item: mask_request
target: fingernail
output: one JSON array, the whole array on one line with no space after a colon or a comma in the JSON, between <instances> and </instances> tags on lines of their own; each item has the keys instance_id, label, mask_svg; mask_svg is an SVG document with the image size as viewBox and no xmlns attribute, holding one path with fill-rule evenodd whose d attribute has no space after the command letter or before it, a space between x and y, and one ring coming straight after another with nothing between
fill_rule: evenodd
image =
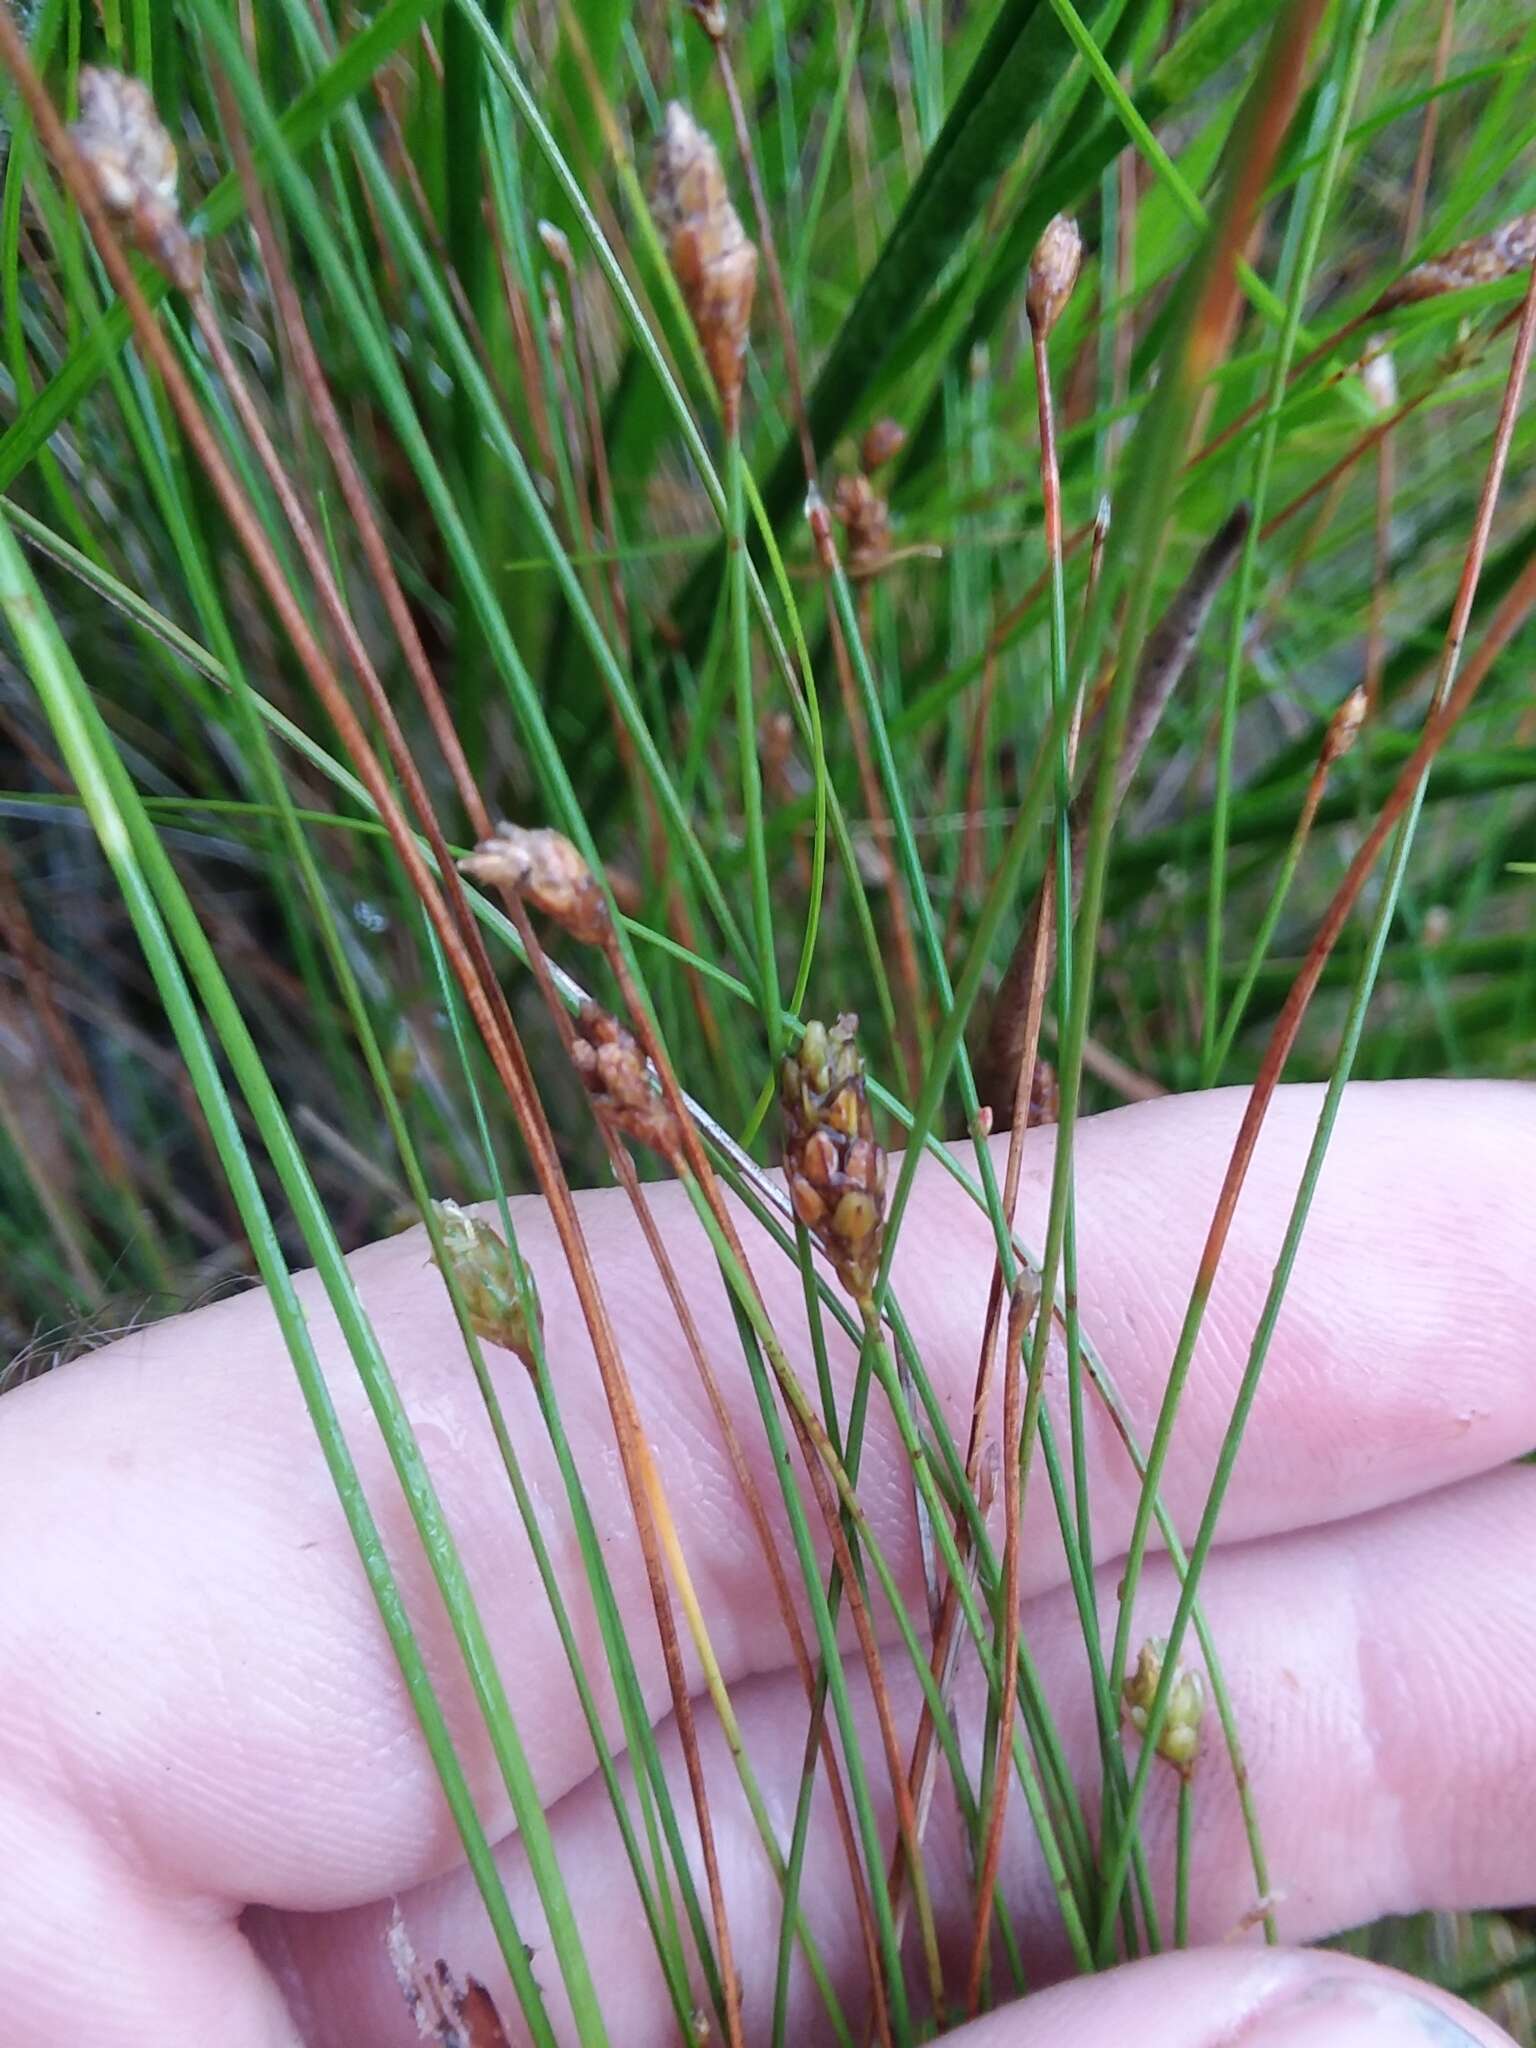
<instances>
[{"instance_id":1,"label":"fingernail","mask_svg":"<svg viewBox=\"0 0 1536 2048\"><path fill-rule=\"evenodd\" d=\"M1312 1980L1301 1993L1260 2010L1234 2039L1233 2048L1412 2048L1486 2048L1487 2037L1475 2035L1442 2008L1405 1990L1341 1975Z\"/></svg>"}]
</instances>

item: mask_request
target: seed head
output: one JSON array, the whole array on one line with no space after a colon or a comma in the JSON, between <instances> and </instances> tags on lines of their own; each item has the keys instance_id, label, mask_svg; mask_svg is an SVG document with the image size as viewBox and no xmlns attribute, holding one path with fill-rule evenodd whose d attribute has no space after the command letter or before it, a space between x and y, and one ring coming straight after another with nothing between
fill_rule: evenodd
<instances>
[{"instance_id":1,"label":"seed head","mask_svg":"<svg viewBox=\"0 0 1536 2048\"><path fill-rule=\"evenodd\" d=\"M478 1336L517 1355L532 1375L536 1369L533 1329L542 1337L542 1315L530 1273L526 1278L532 1309L532 1331L519 1282L518 1267L507 1244L490 1224L469 1214L450 1200L432 1204L440 1227L443 1257L432 1261L451 1274L461 1293L471 1327Z\"/></svg>"},{"instance_id":2,"label":"seed head","mask_svg":"<svg viewBox=\"0 0 1536 2048\"><path fill-rule=\"evenodd\" d=\"M667 107L663 131L655 156L651 194L653 212L665 241L672 269L692 317L720 395L728 429L737 422L757 268L757 252L732 205L715 145L683 106L674 101Z\"/></svg>"},{"instance_id":3,"label":"seed head","mask_svg":"<svg viewBox=\"0 0 1536 2048\"><path fill-rule=\"evenodd\" d=\"M635 1038L617 1019L594 1003L586 1002L579 1013L572 1057L597 1112L634 1140L674 1162L681 1153L681 1135L676 1116L654 1084L647 1063Z\"/></svg>"},{"instance_id":4,"label":"seed head","mask_svg":"<svg viewBox=\"0 0 1536 2048\"><path fill-rule=\"evenodd\" d=\"M1371 311L1379 313L1476 285L1495 282L1529 269L1536 256L1536 209L1516 216L1485 235L1465 241L1437 257L1413 267L1377 300Z\"/></svg>"},{"instance_id":5,"label":"seed head","mask_svg":"<svg viewBox=\"0 0 1536 2048\"><path fill-rule=\"evenodd\" d=\"M114 70L86 65L79 73L80 116L70 130L106 211L125 226L134 245L180 289L191 296L201 289L204 251L183 226L177 197L178 153L156 111L150 91L142 81Z\"/></svg>"},{"instance_id":6,"label":"seed head","mask_svg":"<svg viewBox=\"0 0 1536 2048\"><path fill-rule=\"evenodd\" d=\"M1082 241L1076 222L1070 216L1058 214L1048 223L1031 258L1026 285L1026 309L1031 324L1042 337L1048 337L1076 287L1082 257Z\"/></svg>"},{"instance_id":7,"label":"seed head","mask_svg":"<svg viewBox=\"0 0 1536 2048\"><path fill-rule=\"evenodd\" d=\"M814 1021L807 1024L800 1046L783 1060L780 1091L784 1122L784 1162L790 1197L798 1217L827 1252L845 1287L859 1301L871 1295L883 1244L886 1163L884 1151L875 1141L862 1060L856 1044L857 1017L843 1014L831 1028Z\"/></svg>"},{"instance_id":8,"label":"seed head","mask_svg":"<svg viewBox=\"0 0 1536 2048\"><path fill-rule=\"evenodd\" d=\"M1177 1667L1157 1745L1157 1753L1185 1775L1191 1770L1198 1752L1205 1705L1205 1686L1201 1673ZM1129 1719L1138 1732L1144 1733L1162 1676L1168 1646L1164 1638L1152 1638L1142 1645L1134 1671L1127 1676L1122 1689Z\"/></svg>"},{"instance_id":9,"label":"seed head","mask_svg":"<svg viewBox=\"0 0 1536 2048\"><path fill-rule=\"evenodd\" d=\"M863 437L860 450L860 467L866 475L870 475L900 454L908 439L907 430L895 419L884 417L872 423Z\"/></svg>"},{"instance_id":10,"label":"seed head","mask_svg":"<svg viewBox=\"0 0 1536 2048\"><path fill-rule=\"evenodd\" d=\"M525 897L582 943L602 946L611 931L608 903L583 855L567 837L549 828L524 828L503 821L492 837L479 843L475 852L459 863L461 871L482 883L506 887Z\"/></svg>"}]
</instances>

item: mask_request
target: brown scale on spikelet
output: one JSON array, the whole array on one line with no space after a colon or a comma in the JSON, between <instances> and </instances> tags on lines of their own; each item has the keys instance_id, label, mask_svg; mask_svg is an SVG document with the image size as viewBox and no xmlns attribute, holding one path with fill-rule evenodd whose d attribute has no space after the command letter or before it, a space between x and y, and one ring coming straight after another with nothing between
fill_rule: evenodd
<instances>
[{"instance_id":1,"label":"brown scale on spikelet","mask_svg":"<svg viewBox=\"0 0 1536 2048\"><path fill-rule=\"evenodd\" d=\"M1476 285L1496 282L1530 268L1536 257L1536 209L1514 217L1485 235L1463 242L1437 257L1413 267L1375 302L1372 312L1381 312Z\"/></svg>"},{"instance_id":2,"label":"brown scale on spikelet","mask_svg":"<svg viewBox=\"0 0 1536 2048\"><path fill-rule=\"evenodd\" d=\"M577 1037L572 1047L572 1058L598 1113L628 1136L676 1164L682 1153L682 1139L677 1117L654 1085L644 1056L634 1036L609 1013L589 1001L583 1004L577 1020Z\"/></svg>"},{"instance_id":3,"label":"brown scale on spikelet","mask_svg":"<svg viewBox=\"0 0 1536 2048\"><path fill-rule=\"evenodd\" d=\"M651 195L653 213L664 237L671 266L692 317L720 395L728 430L737 423L757 269L757 253L732 205L715 145L683 106L670 102L654 162Z\"/></svg>"},{"instance_id":4,"label":"brown scale on spikelet","mask_svg":"<svg viewBox=\"0 0 1536 2048\"><path fill-rule=\"evenodd\" d=\"M581 942L602 947L611 930L608 903L585 858L569 839L550 828L525 828L502 821L494 833L459 863L460 870L483 884L508 888L527 899Z\"/></svg>"},{"instance_id":5,"label":"brown scale on spikelet","mask_svg":"<svg viewBox=\"0 0 1536 2048\"><path fill-rule=\"evenodd\" d=\"M784 1164L789 1191L796 1214L829 1255L845 1287L859 1302L870 1298L879 1264L884 1232L886 1160L883 1148L875 1141L863 1066L856 1042L857 1016L842 1014L830 1028L818 1022L808 1022L800 1046L784 1058L781 1071L781 1102L784 1119Z\"/></svg>"},{"instance_id":6,"label":"brown scale on spikelet","mask_svg":"<svg viewBox=\"0 0 1536 2048\"><path fill-rule=\"evenodd\" d=\"M130 240L172 283L189 296L201 291L204 251L182 223L177 195L178 153L156 111L150 91L142 81L113 70L86 65L79 73L80 116L69 131L92 177L103 208L127 229Z\"/></svg>"},{"instance_id":7,"label":"brown scale on spikelet","mask_svg":"<svg viewBox=\"0 0 1536 2048\"><path fill-rule=\"evenodd\" d=\"M887 501L878 493L866 474L848 474L839 478L833 493L832 511L845 530L848 572L856 578L872 574L887 560L891 551L890 521Z\"/></svg>"},{"instance_id":8,"label":"brown scale on spikelet","mask_svg":"<svg viewBox=\"0 0 1536 2048\"><path fill-rule=\"evenodd\" d=\"M1037 1057L1032 1076L1027 1118L1027 1127L1054 1125L1059 1121L1060 1094L1057 1074L1053 1064Z\"/></svg>"},{"instance_id":9,"label":"brown scale on spikelet","mask_svg":"<svg viewBox=\"0 0 1536 2048\"><path fill-rule=\"evenodd\" d=\"M1076 283L1082 260L1082 240L1075 220L1059 213L1048 223L1031 258L1026 283L1026 311L1032 326L1043 336L1049 335L1071 296Z\"/></svg>"}]
</instances>

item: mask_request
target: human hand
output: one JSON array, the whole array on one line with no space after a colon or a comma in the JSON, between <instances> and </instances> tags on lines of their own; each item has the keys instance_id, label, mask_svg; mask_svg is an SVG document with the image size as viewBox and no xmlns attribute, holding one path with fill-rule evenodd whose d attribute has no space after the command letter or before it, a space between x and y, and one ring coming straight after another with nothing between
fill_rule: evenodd
<instances>
[{"instance_id":1,"label":"human hand","mask_svg":"<svg viewBox=\"0 0 1536 2048\"><path fill-rule=\"evenodd\" d=\"M392 2048L416 2038L383 1951L395 1898L419 1952L487 1980L520 2039L503 1972L268 1308L252 1293L135 1335L0 1402L0 2032L11 2047ZM1285 1940L1299 1943L1387 1912L1529 1900L1536 1877L1536 1475L1507 1466L1536 1438L1536 1089L1424 1082L1349 1091L1202 1590L1242 1728ZM569 1679L424 1236L415 1231L360 1253L352 1265L459 1535L590 1951L612 2039L630 2048L676 2036ZM1488 2022L1427 1988L1329 1956L1230 1944L1253 1897L1229 1768L1209 1740L1195 1808L1192 1952L1058 1987L978 2024L967 2044L1134 2042L1142 2048L1504 2040ZM749 1747L777 1815L791 1810L806 1713L762 1566L680 1337L622 1194L582 1196L582 1215ZM1243 1096L1166 1100L1092 1120L1079 1133L1079 1242L1085 1318L1146 1440ZM1187 1534L1198 1515L1319 1104L1317 1090L1289 1089L1275 1099L1221 1270L1165 1477L1164 1496ZM667 1688L612 1437L578 1310L542 1207L524 1200L514 1218L542 1290L550 1359L655 1720L667 1717ZM942 1174L924 1169L897 1260L895 1285L961 1436L992 1256L986 1223ZM492 1838L510 1830L506 1801L444 1619L338 1332L312 1276L300 1292ZM1097 1767L1080 1640L1044 1487L1032 1487L1024 1546L1025 1630L1085 1784ZM765 2038L777 1924L774 1889L712 1718L700 1727L752 2042ZM721 1286L674 1189L651 1195L765 1487L776 1500ZM552 1459L522 1366L499 1357L500 1393L576 1614L588 1612ZM905 1462L877 1403L860 1494L908 1593L921 1599ZM803 1898L842 1995L860 2009L861 1952L836 1838L817 1830ZM1058 1922L1020 1799L1013 1800L1002 1874L1039 1982L1064 1973ZM1088 1417L1101 1609L1110 1626L1136 1482L1098 1411ZM961 1842L937 1802L927 1844L943 1932L963 1954L971 1914ZM558 1976L519 1846L498 1852L517 1918L559 2023ZM798 1276L747 1236L780 1330L800 1328ZM1019 1230L1036 1241L1047 1201L1049 1133L1027 1147ZM1160 1772L1148 1803L1147 1848L1160 1885L1172 1870L1172 1791ZM1138 1596L1137 1641L1167 1624L1175 1581L1155 1560ZM818 2039L815 1994L800 1982L789 2038ZM902 1728L918 1711L898 1653L887 1661Z\"/></svg>"}]
</instances>

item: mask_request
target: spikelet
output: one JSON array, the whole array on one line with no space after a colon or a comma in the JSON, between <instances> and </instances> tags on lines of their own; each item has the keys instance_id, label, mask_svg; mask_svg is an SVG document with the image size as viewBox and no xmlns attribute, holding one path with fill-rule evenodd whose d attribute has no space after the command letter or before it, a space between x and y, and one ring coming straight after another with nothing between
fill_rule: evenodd
<instances>
[{"instance_id":1,"label":"spikelet","mask_svg":"<svg viewBox=\"0 0 1536 2048\"><path fill-rule=\"evenodd\" d=\"M1185 1775L1192 1769L1198 1752L1205 1707L1205 1686L1201 1673L1177 1666L1157 1744L1157 1754ZM1134 1671L1124 1679L1123 1694L1129 1719L1138 1732L1144 1733L1161 1680L1168 1647L1164 1638L1152 1638L1142 1645Z\"/></svg>"},{"instance_id":2,"label":"spikelet","mask_svg":"<svg viewBox=\"0 0 1536 2048\"><path fill-rule=\"evenodd\" d=\"M615 1017L592 1002L586 1002L579 1013L572 1058L598 1114L636 1141L676 1164L682 1153L682 1137L677 1117L653 1083L647 1063L635 1038Z\"/></svg>"},{"instance_id":3,"label":"spikelet","mask_svg":"<svg viewBox=\"0 0 1536 2048\"><path fill-rule=\"evenodd\" d=\"M450 1273L460 1292L469 1323L477 1336L518 1356L531 1374L536 1373L536 1356L530 1322L518 1280L517 1267L507 1243L490 1224L470 1214L451 1201L432 1203L440 1228L443 1258L433 1255L433 1262ZM542 1336L542 1316L530 1274L528 1280L534 1324Z\"/></svg>"},{"instance_id":4,"label":"spikelet","mask_svg":"<svg viewBox=\"0 0 1536 2048\"><path fill-rule=\"evenodd\" d=\"M888 502L879 494L866 474L846 474L838 479L832 498L832 511L845 530L849 573L856 578L873 574L889 557L891 544Z\"/></svg>"},{"instance_id":5,"label":"spikelet","mask_svg":"<svg viewBox=\"0 0 1536 2048\"><path fill-rule=\"evenodd\" d=\"M728 430L737 425L757 267L757 253L732 205L715 145L683 106L674 101L667 106L662 136L656 150L651 191L652 209L666 245L669 261L698 333L720 396Z\"/></svg>"},{"instance_id":6,"label":"spikelet","mask_svg":"<svg viewBox=\"0 0 1536 2048\"><path fill-rule=\"evenodd\" d=\"M460 871L485 884L509 888L559 923L579 942L603 946L611 930L608 903L585 858L570 840L551 828L525 828L502 821L494 833L459 863Z\"/></svg>"},{"instance_id":7,"label":"spikelet","mask_svg":"<svg viewBox=\"0 0 1536 2048\"><path fill-rule=\"evenodd\" d=\"M86 65L79 73L80 116L69 132L90 173L103 208L127 229L131 241L177 288L192 296L202 288L203 250L183 226L177 197L178 155L144 82L117 71Z\"/></svg>"},{"instance_id":8,"label":"spikelet","mask_svg":"<svg viewBox=\"0 0 1536 2048\"><path fill-rule=\"evenodd\" d=\"M1350 751L1356 742L1369 708L1369 698L1364 686L1359 686L1344 698L1332 716L1326 731L1321 752L1324 764L1330 767Z\"/></svg>"},{"instance_id":9,"label":"spikelet","mask_svg":"<svg viewBox=\"0 0 1536 2048\"><path fill-rule=\"evenodd\" d=\"M1073 292L1082 262L1082 241L1076 222L1070 216L1058 214L1048 223L1031 258L1026 283L1026 310L1031 324L1043 337L1050 334Z\"/></svg>"},{"instance_id":10,"label":"spikelet","mask_svg":"<svg viewBox=\"0 0 1536 2048\"><path fill-rule=\"evenodd\" d=\"M1536 258L1536 209L1516 216L1485 235L1465 241L1441 255L1413 267L1375 302L1371 312L1379 313L1477 285L1496 282L1528 269Z\"/></svg>"},{"instance_id":11,"label":"spikelet","mask_svg":"<svg viewBox=\"0 0 1536 2048\"><path fill-rule=\"evenodd\" d=\"M857 1016L844 1014L829 1028L818 1022L807 1023L800 1046L782 1061L781 1102L784 1120L784 1167L795 1213L828 1254L844 1286L860 1303L870 1299L879 1265L884 1233L886 1161L883 1149L875 1142L863 1066L856 1042Z\"/></svg>"}]
</instances>

